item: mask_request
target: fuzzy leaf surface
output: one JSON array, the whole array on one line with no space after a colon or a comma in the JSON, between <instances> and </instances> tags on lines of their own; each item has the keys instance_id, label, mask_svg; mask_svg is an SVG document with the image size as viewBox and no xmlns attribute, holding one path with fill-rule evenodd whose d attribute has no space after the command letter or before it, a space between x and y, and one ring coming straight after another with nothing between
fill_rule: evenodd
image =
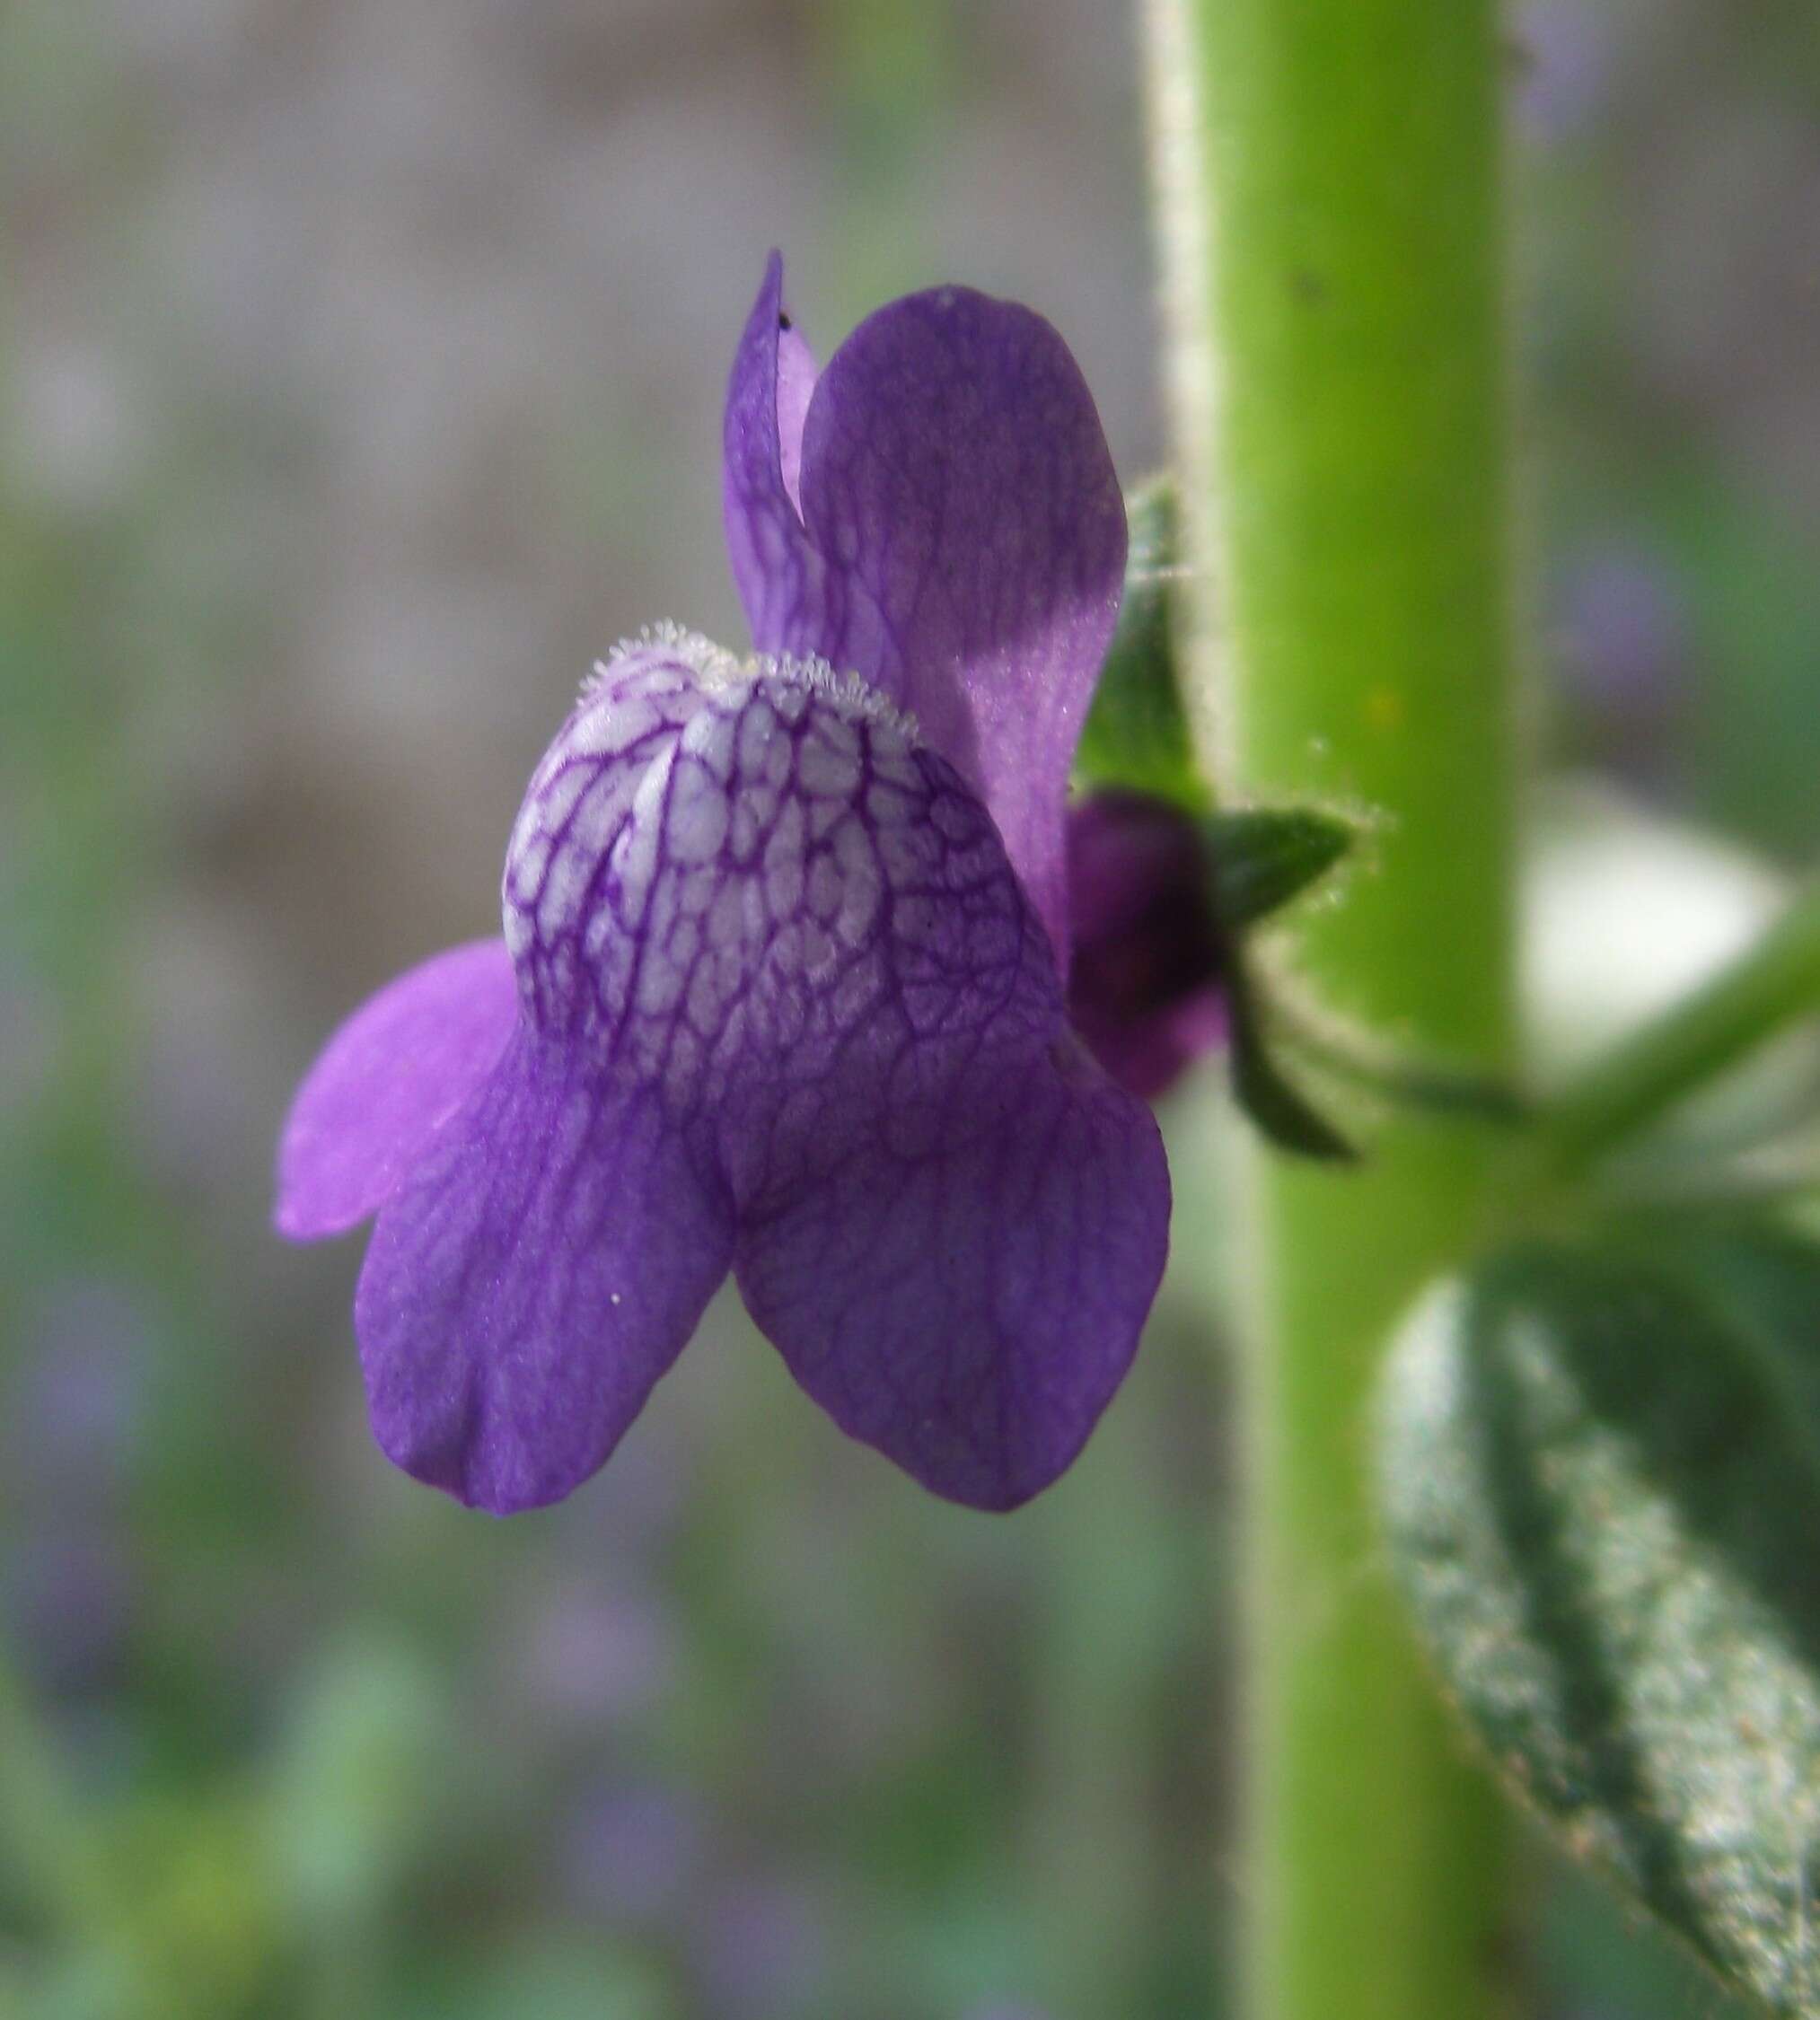
<instances>
[{"instance_id":1,"label":"fuzzy leaf surface","mask_svg":"<svg viewBox=\"0 0 1820 2020\"><path fill-rule=\"evenodd\" d=\"M1820 2016L1820 1247L1779 1226L1666 1225L1605 1250L1536 1243L1431 1291L1394 1347L1377 1430L1381 1493L1394 1561L1446 1683L1509 1782L1558 1829L1569 1850L1602 1868L1733 1985L1779 2016Z\"/></svg>"}]
</instances>

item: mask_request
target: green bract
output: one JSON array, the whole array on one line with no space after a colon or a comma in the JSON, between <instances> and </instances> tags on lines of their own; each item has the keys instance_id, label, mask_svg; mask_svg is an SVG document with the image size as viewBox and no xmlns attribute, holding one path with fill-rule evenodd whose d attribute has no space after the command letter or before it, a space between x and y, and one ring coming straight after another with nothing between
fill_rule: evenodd
<instances>
[{"instance_id":1,"label":"green bract","mask_svg":"<svg viewBox=\"0 0 1820 2020\"><path fill-rule=\"evenodd\" d=\"M1181 696L1174 588L1177 566L1176 505L1172 480L1160 477L1126 496L1129 542L1124 592L1118 621L1075 756L1076 776L1090 790L1115 788L1147 793L1191 814L1205 812L1211 804L1195 755L1188 718Z\"/></svg>"},{"instance_id":2,"label":"green bract","mask_svg":"<svg viewBox=\"0 0 1820 2020\"><path fill-rule=\"evenodd\" d=\"M1236 932L1271 914L1315 884L1345 856L1356 838L1352 826L1329 812L1304 807L1243 809L1209 814L1201 824L1205 846L1212 864L1215 903L1223 927Z\"/></svg>"}]
</instances>

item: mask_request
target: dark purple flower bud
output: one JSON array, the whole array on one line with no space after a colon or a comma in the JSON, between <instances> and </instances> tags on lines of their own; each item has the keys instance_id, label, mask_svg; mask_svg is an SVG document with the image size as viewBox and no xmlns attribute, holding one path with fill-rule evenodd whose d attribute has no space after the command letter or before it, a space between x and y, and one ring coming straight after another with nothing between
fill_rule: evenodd
<instances>
[{"instance_id":1,"label":"dark purple flower bud","mask_svg":"<svg viewBox=\"0 0 1820 2020\"><path fill-rule=\"evenodd\" d=\"M1105 792L1071 809L1068 830L1068 868L1074 946L1068 991L1069 1018L1105 1070L1130 1093L1147 1100L1162 1095L1193 1060L1225 1039L1227 1020L1220 986L1226 954L1215 916L1208 861L1200 835L1191 819L1161 801L1135 794Z\"/></svg>"},{"instance_id":2,"label":"dark purple flower bud","mask_svg":"<svg viewBox=\"0 0 1820 2020\"><path fill-rule=\"evenodd\" d=\"M277 1225L299 1240L339 1232L379 1211L355 1310L374 1426L383 1449L416 1476L499 1513L560 1498L603 1462L731 1269L754 1321L832 1418L943 1496L988 1508L1018 1505L1070 1463L1129 1366L1166 1251L1169 1182L1152 1118L1102 1072L1068 1023L1062 984L1068 935L1064 793L1074 744L1117 608L1124 556L1122 503L1090 398L1060 338L1031 312L955 288L905 298L863 323L820 375L781 309L781 264L773 259L735 360L725 421L726 533L761 655L743 660L668 626L607 661L533 776L506 852L504 937L443 953L384 989L339 1031L300 1091L281 1146Z\"/></svg>"}]
</instances>

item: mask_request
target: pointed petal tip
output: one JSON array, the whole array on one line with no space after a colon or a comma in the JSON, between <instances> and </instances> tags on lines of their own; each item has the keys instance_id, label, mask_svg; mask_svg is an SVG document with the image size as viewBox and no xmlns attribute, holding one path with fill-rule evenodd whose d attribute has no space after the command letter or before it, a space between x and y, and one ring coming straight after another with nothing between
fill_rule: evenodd
<instances>
[{"instance_id":1,"label":"pointed petal tip","mask_svg":"<svg viewBox=\"0 0 1820 2020\"><path fill-rule=\"evenodd\" d=\"M340 1225L318 1224L297 1201L281 1191L274 1202L269 1214L269 1225L274 1233L287 1242L301 1245L330 1238L347 1231L356 1222Z\"/></svg>"},{"instance_id":2,"label":"pointed petal tip","mask_svg":"<svg viewBox=\"0 0 1820 2020\"><path fill-rule=\"evenodd\" d=\"M775 319L783 311L785 265L781 250L774 246L767 255L748 318L748 328L762 327L761 318Z\"/></svg>"},{"instance_id":3,"label":"pointed petal tip","mask_svg":"<svg viewBox=\"0 0 1820 2020\"><path fill-rule=\"evenodd\" d=\"M1042 1050L998 1057L940 1092L937 1137L909 1155L895 1146L892 1113L855 1114L855 1142L838 1157L838 1185L804 1171L743 1232L735 1271L747 1308L808 1393L848 1435L879 1450L936 1497L986 1512L1010 1513L1051 1485L1076 1460L1130 1370L1166 1259L1170 1190L1163 1146L1149 1111L1115 1088L1072 1040L1052 1058Z\"/></svg>"},{"instance_id":4,"label":"pointed petal tip","mask_svg":"<svg viewBox=\"0 0 1820 2020\"><path fill-rule=\"evenodd\" d=\"M374 1441L385 1460L418 1484L432 1489L462 1509L497 1520L556 1505L571 1494L582 1481L550 1483L507 1482L485 1475L472 1475L464 1462L453 1462L447 1452L426 1453L414 1450L409 1437L399 1436L401 1427L384 1428L375 1420L373 1425Z\"/></svg>"},{"instance_id":5,"label":"pointed petal tip","mask_svg":"<svg viewBox=\"0 0 1820 2020\"><path fill-rule=\"evenodd\" d=\"M1001 1481L987 1488L958 1490L911 1473L907 1475L917 1488L953 1505L978 1514L1004 1516L1015 1515L1053 1487L1073 1465L1081 1447L1064 1461L1035 1480Z\"/></svg>"}]
</instances>

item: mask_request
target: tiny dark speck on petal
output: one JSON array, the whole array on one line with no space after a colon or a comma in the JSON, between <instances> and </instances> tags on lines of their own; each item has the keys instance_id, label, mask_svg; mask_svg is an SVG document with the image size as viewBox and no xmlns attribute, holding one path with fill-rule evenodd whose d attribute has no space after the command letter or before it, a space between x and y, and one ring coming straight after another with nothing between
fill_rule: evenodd
<instances>
[{"instance_id":1,"label":"tiny dark speck on petal","mask_svg":"<svg viewBox=\"0 0 1820 2020\"><path fill-rule=\"evenodd\" d=\"M1092 1084L1096 1076L1086 1052L1072 1032L1063 1032L1051 1041L1048 1051L1051 1062L1067 1083L1075 1086L1085 1086Z\"/></svg>"},{"instance_id":2,"label":"tiny dark speck on petal","mask_svg":"<svg viewBox=\"0 0 1820 2020\"><path fill-rule=\"evenodd\" d=\"M787 312L780 312L778 320L779 330L788 331L793 326L792 320Z\"/></svg>"},{"instance_id":3,"label":"tiny dark speck on petal","mask_svg":"<svg viewBox=\"0 0 1820 2020\"><path fill-rule=\"evenodd\" d=\"M1311 268L1298 267L1292 269L1289 277L1292 292L1299 300L1313 304L1318 304L1325 301L1328 292L1327 281L1320 273Z\"/></svg>"}]
</instances>

